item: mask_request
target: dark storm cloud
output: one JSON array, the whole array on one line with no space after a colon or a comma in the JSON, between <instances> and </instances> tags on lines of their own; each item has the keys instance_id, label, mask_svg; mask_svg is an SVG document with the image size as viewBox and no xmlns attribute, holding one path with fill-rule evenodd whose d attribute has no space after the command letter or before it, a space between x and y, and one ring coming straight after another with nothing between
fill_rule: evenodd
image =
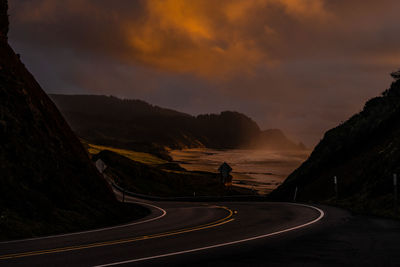
<instances>
[{"instance_id":1,"label":"dark storm cloud","mask_svg":"<svg viewBox=\"0 0 400 267\"><path fill-rule=\"evenodd\" d=\"M157 104L193 113L217 112L226 109L239 110L253 117L265 128L282 128L291 135L312 144L319 140L323 132L361 109L364 101L384 90L390 81L388 73L400 66L400 25L398 15L399 1L347 0L222 0L218 1L196 0L135 1L127 0L112 1L104 0L10 0L11 27L10 40L23 59L48 92L113 94L123 97L138 97Z\"/></svg>"}]
</instances>

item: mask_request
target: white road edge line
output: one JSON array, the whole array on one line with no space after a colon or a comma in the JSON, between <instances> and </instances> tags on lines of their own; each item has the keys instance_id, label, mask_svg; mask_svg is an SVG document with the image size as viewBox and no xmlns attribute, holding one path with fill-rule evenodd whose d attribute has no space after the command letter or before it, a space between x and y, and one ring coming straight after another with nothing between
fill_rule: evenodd
<instances>
[{"instance_id":1,"label":"white road edge line","mask_svg":"<svg viewBox=\"0 0 400 267\"><path fill-rule=\"evenodd\" d=\"M307 207L316 210L320 213L319 217L307 223L286 229L262 235L230 242L213 245L204 247L187 250L158 255L154 256L147 257L129 260L100 265L93 266L95 267L104 267L113 266L131 263L149 260L160 258L177 255L195 252L199 251L231 245L250 241L264 238L272 236L291 231L305 227L315 223L321 220L325 215L324 211L316 207L308 205L295 203L285 203L290 204Z\"/></svg>"},{"instance_id":2,"label":"white road edge line","mask_svg":"<svg viewBox=\"0 0 400 267\"><path fill-rule=\"evenodd\" d=\"M128 227L139 224L146 223L156 220L160 219L166 215L167 214L166 210L165 210L160 207L150 204L144 202L130 201L128 202L131 203L143 205L152 207L160 211L161 211L161 215L156 217L141 221L138 221L126 224L108 227L91 230L76 232L63 234L55 235L40 237L24 239L15 240L7 241L0 242L0 244L6 244L22 242L38 240L54 238L77 235L96 232L104 231L121 228Z\"/></svg>"}]
</instances>

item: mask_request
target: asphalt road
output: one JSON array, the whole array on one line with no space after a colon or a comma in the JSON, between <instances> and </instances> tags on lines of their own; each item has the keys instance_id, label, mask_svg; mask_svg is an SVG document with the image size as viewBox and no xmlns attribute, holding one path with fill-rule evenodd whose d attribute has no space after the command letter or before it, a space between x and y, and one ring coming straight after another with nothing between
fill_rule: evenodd
<instances>
[{"instance_id":1,"label":"asphalt road","mask_svg":"<svg viewBox=\"0 0 400 267\"><path fill-rule=\"evenodd\" d=\"M152 215L131 224L85 232L43 238L0 243L0 266L223 266L319 266L324 265L341 266L345 265L366 266L388 266L400 264L400 248L397 244L400 240L400 222L367 217L353 216L347 212L329 207L318 208L287 203L249 202L211 203L166 202L149 203ZM138 201L128 197L128 201Z\"/></svg>"}]
</instances>

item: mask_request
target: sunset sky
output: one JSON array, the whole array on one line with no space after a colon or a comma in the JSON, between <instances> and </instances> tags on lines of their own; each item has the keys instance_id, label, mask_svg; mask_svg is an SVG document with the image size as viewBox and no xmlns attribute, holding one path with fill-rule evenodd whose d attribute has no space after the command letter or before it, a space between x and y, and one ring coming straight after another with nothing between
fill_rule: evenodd
<instances>
[{"instance_id":1,"label":"sunset sky","mask_svg":"<svg viewBox=\"0 0 400 267\"><path fill-rule=\"evenodd\" d=\"M318 142L324 132L362 109L364 102L389 87L391 80L389 73L400 67L400 25L399 21L400 1L396 0L173 0L57 0L10 0L10 42L23 61L48 93L82 94L101 94L114 95L125 98L139 98L154 104L194 114L233 110L242 112L253 118L263 129L280 128L294 139L312 146Z\"/></svg>"}]
</instances>

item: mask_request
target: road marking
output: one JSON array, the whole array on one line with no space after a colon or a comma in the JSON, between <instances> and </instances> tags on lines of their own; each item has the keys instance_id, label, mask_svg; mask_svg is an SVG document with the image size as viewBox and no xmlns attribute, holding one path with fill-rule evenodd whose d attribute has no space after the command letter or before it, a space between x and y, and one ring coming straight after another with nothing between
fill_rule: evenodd
<instances>
[{"instance_id":1,"label":"road marking","mask_svg":"<svg viewBox=\"0 0 400 267\"><path fill-rule=\"evenodd\" d=\"M0 242L0 244L5 244L16 243L21 242L38 240L54 238L84 234L103 231L108 231L108 230L121 228L128 227L135 225L149 222L160 219L166 215L167 213L165 210L160 207L150 204L144 202L130 201L129 203L144 205L152 207L160 211L161 211L161 215L156 217L145 220L130 223L126 224L108 227L91 230L76 232L64 234L55 235L40 237L32 238L7 241Z\"/></svg>"},{"instance_id":2,"label":"road marking","mask_svg":"<svg viewBox=\"0 0 400 267\"><path fill-rule=\"evenodd\" d=\"M161 233L143 236L132 238L101 242L83 245L65 247L61 248L50 249L38 251L34 251L18 253L3 255L0 256L0 260L25 257L39 255L57 253L69 251L79 250L91 248L100 247L133 242L149 239L164 237L186 233L216 227L230 222L234 220L232 217L234 213L226 207L217 207L227 210L229 213L229 215L219 220L198 226L191 227L179 230L177 230Z\"/></svg>"},{"instance_id":3,"label":"road marking","mask_svg":"<svg viewBox=\"0 0 400 267\"><path fill-rule=\"evenodd\" d=\"M177 255L185 254L200 251L210 249L242 243L255 240L264 238L280 234L298 229L308 226L317 222L321 220L325 215L324 211L316 207L308 205L295 203L288 203L290 204L307 207L316 210L320 213L319 217L311 221L304 224L293 227L275 232L262 235L244 239L214 245L198 248L170 253L153 256L135 259L117 262L106 264L93 266L96 267L104 267L113 266L144 261L149 260L166 257Z\"/></svg>"}]
</instances>

